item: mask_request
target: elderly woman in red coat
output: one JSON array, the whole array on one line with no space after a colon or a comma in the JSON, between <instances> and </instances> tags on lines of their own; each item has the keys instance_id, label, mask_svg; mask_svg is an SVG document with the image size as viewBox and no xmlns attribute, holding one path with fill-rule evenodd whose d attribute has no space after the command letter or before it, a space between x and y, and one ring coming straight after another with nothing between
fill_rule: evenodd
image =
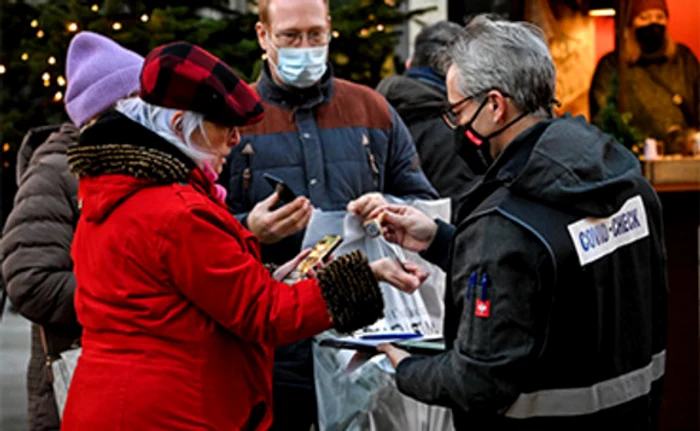
<instances>
[{"instance_id":1,"label":"elderly woman in red coat","mask_svg":"<svg viewBox=\"0 0 700 431\"><path fill-rule=\"evenodd\" d=\"M80 143L69 150L70 167L79 177L79 200L82 210L73 245L77 286L75 301L77 316L83 327L83 351L70 388L62 430L267 430L272 422L271 390L273 347L306 338L333 327L344 332L368 325L382 315L383 303L377 280L389 281L407 292L417 288L426 275L413 265L404 273L395 262L385 260L370 264L360 252L338 258L317 272L316 277L289 286L276 280L261 263L258 240L230 215L203 169L207 164L218 171L239 136L235 127L259 121L264 114L256 95L222 61L195 46L177 42L154 50L147 58L142 72L140 97L120 102L114 109L93 120L81 133ZM310 205L301 197L293 205Z\"/></svg>"}]
</instances>

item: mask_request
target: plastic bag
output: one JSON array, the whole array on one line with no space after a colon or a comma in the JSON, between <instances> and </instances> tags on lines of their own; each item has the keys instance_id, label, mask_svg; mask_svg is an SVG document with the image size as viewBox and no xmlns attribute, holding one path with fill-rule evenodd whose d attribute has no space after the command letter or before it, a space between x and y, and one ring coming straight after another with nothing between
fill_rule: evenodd
<instances>
[{"instance_id":1,"label":"plastic bag","mask_svg":"<svg viewBox=\"0 0 700 431\"><path fill-rule=\"evenodd\" d=\"M316 337L313 348L314 360L314 373L318 402L319 431L360 430L440 431L453 429L451 413L448 409L423 404L401 394L396 387L393 367L384 355L376 355L369 358L354 351L319 347L317 342L326 337L341 335L333 331L329 331ZM303 242L303 248L311 247L326 234L343 235L344 241L335 254L339 256L358 249L363 251L371 261L392 256L390 249L401 259L415 262L432 273L418 291L411 295L402 292L384 283L380 283L385 303L385 317L374 324L353 334L392 331L417 331L425 335L440 334L442 330L445 275L439 268L423 260L416 253L409 253L387 242L382 238L370 238L366 236L360 219L345 212L323 212L316 210L313 214ZM426 202L416 202L413 204L434 218L450 219L450 200Z\"/></svg>"}]
</instances>

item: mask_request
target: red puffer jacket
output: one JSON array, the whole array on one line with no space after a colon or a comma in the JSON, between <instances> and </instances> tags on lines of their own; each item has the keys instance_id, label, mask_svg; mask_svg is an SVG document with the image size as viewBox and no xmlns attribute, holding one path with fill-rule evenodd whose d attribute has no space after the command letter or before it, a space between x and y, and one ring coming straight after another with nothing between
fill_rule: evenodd
<instances>
[{"instance_id":1,"label":"red puffer jacket","mask_svg":"<svg viewBox=\"0 0 700 431\"><path fill-rule=\"evenodd\" d=\"M229 430L267 429L272 421L271 378L274 347L303 339L330 328L332 323L317 280L309 280L291 286L275 281L260 262L258 240L232 217L224 206L210 197L214 186L196 169L187 184L158 185L127 175L84 176L79 182L82 214L74 240L73 255L78 283L75 299L77 315L84 328L82 354L70 390L63 423L63 430Z\"/></svg>"}]
</instances>

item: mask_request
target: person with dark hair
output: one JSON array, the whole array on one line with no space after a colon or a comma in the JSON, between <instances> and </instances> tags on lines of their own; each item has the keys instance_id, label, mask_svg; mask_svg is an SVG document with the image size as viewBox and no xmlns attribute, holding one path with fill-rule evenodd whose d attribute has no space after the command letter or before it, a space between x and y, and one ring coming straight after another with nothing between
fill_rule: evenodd
<instances>
[{"instance_id":1,"label":"person with dark hair","mask_svg":"<svg viewBox=\"0 0 700 431\"><path fill-rule=\"evenodd\" d=\"M422 29L415 39L413 55L407 62L407 69L404 74L385 78L377 87L377 91L384 95L395 108L407 126L415 143L422 168L428 179L442 197L451 198L453 216L458 213L460 197L469 189L477 175L485 172L485 162L479 157L479 153L473 152L466 157L466 161L459 157L455 141L455 133L446 126L440 117L440 112L447 102L445 75L450 63L449 46L464 30L460 25L447 21L440 21ZM471 150L465 147L464 151Z\"/></svg>"},{"instance_id":2,"label":"person with dark hair","mask_svg":"<svg viewBox=\"0 0 700 431\"><path fill-rule=\"evenodd\" d=\"M666 0L636 0L631 2L631 11L624 35L625 57L628 66L624 82L620 83L626 99L626 110L632 114L631 124L647 136L664 141L675 131L700 128L700 65L697 58L688 47L673 40L667 30L669 15ZM617 99L617 94L611 94L613 82L618 70L618 51L605 55L597 65L589 94L591 122L598 122L601 110L607 105L610 95Z\"/></svg>"}]
</instances>

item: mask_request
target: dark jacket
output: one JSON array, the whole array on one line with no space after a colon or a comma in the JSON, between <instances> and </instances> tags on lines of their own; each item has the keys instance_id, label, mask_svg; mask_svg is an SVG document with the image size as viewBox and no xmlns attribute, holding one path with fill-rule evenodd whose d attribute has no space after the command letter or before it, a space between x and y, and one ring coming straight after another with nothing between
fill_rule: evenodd
<instances>
[{"instance_id":1,"label":"dark jacket","mask_svg":"<svg viewBox=\"0 0 700 431\"><path fill-rule=\"evenodd\" d=\"M628 66L624 89L626 98L627 109L632 115L631 125L637 128L646 136L664 140L672 126L678 126L683 129L700 127L700 68L698 60L689 48L679 43L673 58L647 59L643 58ZM600 112L607 104L606 100L610 94L612 81L617 72L618 59L617 52L607 54L601 59L596 68L589 94L591 122L598 121ZM674 95L681 95L682 107L674 101Z\"/></svg>"},{"instance_id":2,"label":"dark jacket","mask_svg":"<svg viewBox=\"0 0 700 431\"><path fill-rule=\"evenodd\" d=\"M445 323L446 353L427 359L413 357L401 363L396 373L399 390L424 402L452 407L457 430L482 425L501 430L587 430L601 428L650 431L657 418L665 359L667 306L666 262L660 204L652 188L640 174L639 163L631 153L579 117L542 121L522 134L506 148L467 199L456 228L442 224L437 238L424 255L448 270Z\"/></svg>"},{"instance_id":3,"label":"dark jacket","mask_svg":"<svg viewBox=\"0 0 700 431\"><path fill-rule=\"evenodd\" d=\"M79 132L72 124L63 124L61 128L51 127L31 130L25 138L18 153L17 174L18 189L13 209L6 222L0 247L4 256L2 264L9 298L23 316L45 328L50 354L55 355L69 348L80 335L81 331L77 321L73 304L75 285L70 249L79 213L77 206L77 180L70 174L66 158L67 146L77 141ZM32 325L32 352L28 373L29 416L31 430L56 429L59 425L52 388L48 378L38 325Z\"/></svg>"},{"instance_id":4,"label":"dark jacket","mask_svg":"<svg viewBox=\"0 0 700 431\"><path fill-rule=\"evenodd\" d=\"M394 76L386 78L379 83L377 91L384 95L396 110L409 129L421 161L421 166L428 179L442 197L446 197L452 200L452 213L454 218L458 212L457 203L460 197L474 185L476 176L465 162L458 156L455 144L455 133L443 121L441 115L447 104L446 90L440 86L438 82L430 81L408 74L408 76Z\"/></svg>"}]
</instances>

